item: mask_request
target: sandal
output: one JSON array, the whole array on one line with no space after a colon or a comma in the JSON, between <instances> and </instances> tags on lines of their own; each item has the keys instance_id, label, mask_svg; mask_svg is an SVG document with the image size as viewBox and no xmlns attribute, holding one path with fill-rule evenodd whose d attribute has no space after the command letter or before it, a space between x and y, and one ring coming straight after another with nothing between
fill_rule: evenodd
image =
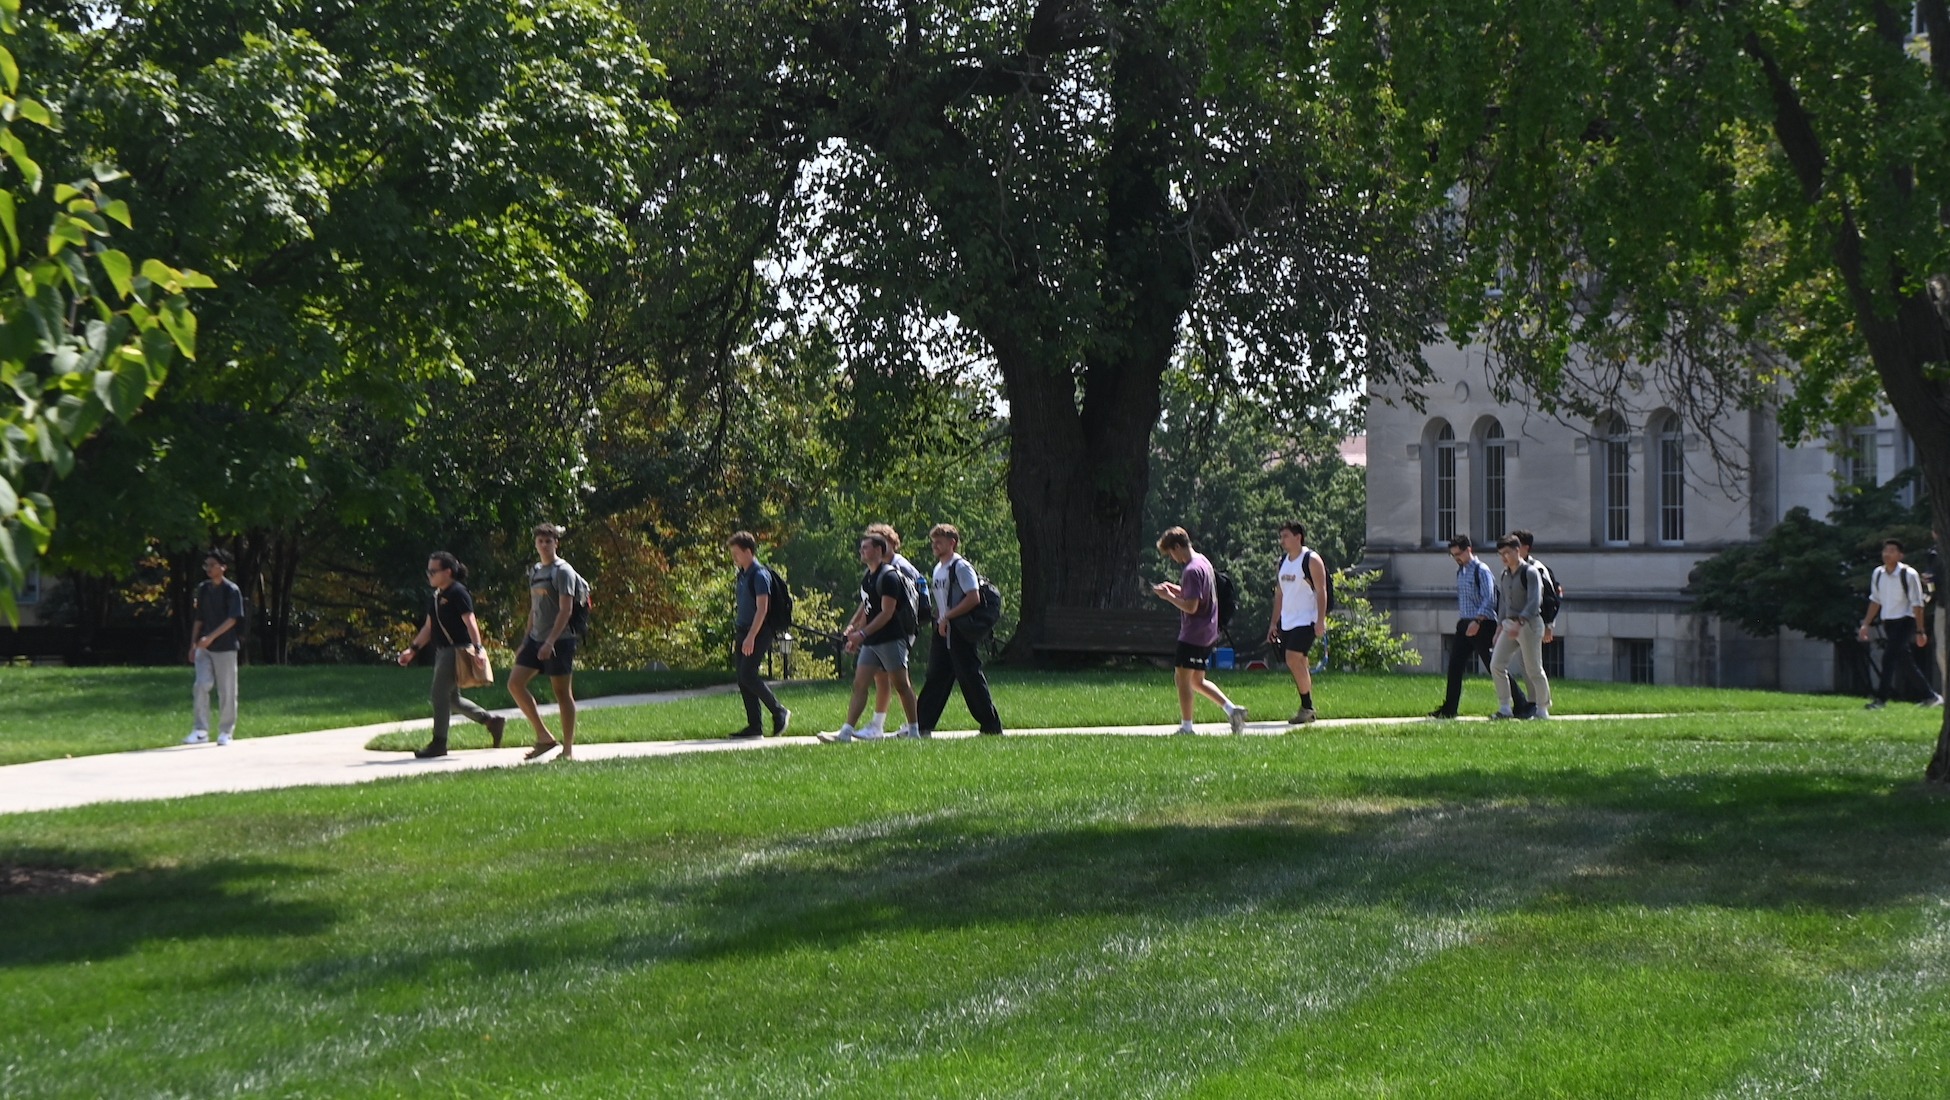
<instances>
[{"instance_id":1,"label":"sandal","mask_svg":"<svg viewBox=\"0 0 1950 1100\"><path fill-rule=\"evenodd\" d=\"M524 756L524 760L536 760L559 747L561 742L551 739L545 743L538 743Z\"/></svg>"}]
</instances>

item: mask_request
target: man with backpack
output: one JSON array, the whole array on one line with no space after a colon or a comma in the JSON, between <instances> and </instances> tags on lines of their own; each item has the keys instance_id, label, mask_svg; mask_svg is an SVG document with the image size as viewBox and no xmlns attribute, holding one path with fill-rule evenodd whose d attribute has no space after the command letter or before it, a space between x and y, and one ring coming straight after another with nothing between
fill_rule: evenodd
<instances>
[{"instance_id":1,"label":"man with backpack","mask_svg":"<svg viewBox=\"0 0 1950 1100\"><path fill-rule=\"evenodd\" d=\"M1467 534L1459 532L1448 540L1449 552L1457 567L1458 619L1447 666L1447 689L1444 702L1427 716L1436 719L1453 719L1457 717L1463 689L1463 679L1472 663L1479 661L1486 670L1490 670L1497 625L1497 594L1495 578L1487 564L1474 554L1472 538ZM1512 679L1513 713L1520 718L1533 713L1533 706Z\"/></svg>"},{"instance_id":2,"label":"man with backpack","mask_svg":"<svg viewBox=\"0 0 1950 1100\"><path fill-rule=\"evenodd\" d=\"M888 564L903 575L915 588L919 613L916 634L922 624L932 624L934 605L930 597L928 577L901 553L902 540L897 530L886 522L875 522L866 528L866 535L881 537L893 552ZM876 675L873 715L865 729L874 734L884 734L886 718L893 695L893 681L890 673L883 671ZM871 599L864 589L860 592L862 615L855 618L855 626L864 621L864 609Z\"/></svg>"},{"instance_id":3,"label":"man with backpack","mask_svg":"<svg viewBox=\"0 0 1950 1100\"><path fill-rule=\"evenodd\" d=\"M932 579L935 631L926 677L919 698L919 737L931 736L955 684L959 683L965 703L981 734L1000 735L1004 732L986 680L978 648L987 633L983 626L984 594L981 581L968 561L959 554L960 534L955 526L943 523L930 530L930 543L937 560Z\"/></svg>"},{"instance_id":4,"label":"man with backpack","mask_svg":"<svg viewBox=\"0 0 1950 1100\"><path fill-rule=\"evenodd\" d=\"M1181 621L1174 664L1174 676L1182 718L1177 734L1193 734L1194 696L1203 695L1225 711L1233 734L1242 734L1247 716L1246 707L1236 705L1206 676L1209 658L1221 635L1216 574L1208 558L1193 549L1187 530L1176 525L1164 531L1155 545L1169 560L1183 567L1179 582L1166 581L1152 586L1153 593L1181 611Z\"/></svg>"},{"instance_id":5,"label":"man with backpack","mask_svg":"<svg viewBox=\"0 0 1950 1100\"><path fill-rule=\"evenodd\" d=\"M1534 532L1519 528L1509 532L1519 540L1522 559L1539 570L1542 584L1540 615L1544 624L1542 644L1547 646L1555 640L1555 625L1559 618L1564 590L1550 566L1534 554ZM1520 691L1515 691L1517 718L1528 718L1533 716L1535 704L1526 704Z\"/></svg>"},{"instance_id":6,"label":"man with backpack","mask_svg":"<svg viewBox=\"0 0 1950 1100\"><path fill-rule=\"evenodd\" d=\"M556 553L563 530L552 523L541 523L532 530L539 562L526 571L531 603L528 630L514 661L507 689L535 731L536 744L524 757L534 761L560 746L562 760L572 759L576 707L573 692L574 658L580 635L580 620L586 623L589 588L586 581ZM563 736L558 741L543 722L528 686L536 674L547 673L559 710Z\"/></svg>"},{"instance_id":7,"label":"man with backpack","mask_svg":"<svg viewBox=\"0 0 1950 1100\"><path fill-rule=\"evenodd\" d=\"M735 663L747 722L732 738L755 738L764 734L760 722L761 709L771 715L772 736L781 736L787 731L791 712L781 705L761 675L762 664L771 647L782 617L778 612L790 602L772 571L756 559L756 536L745 530L732 534L726 543L738 571L735 586ZM789 611L783 618L789 622Z\"/></svg>"},{"instance_id":8,"label":"man with backpack","mask_svg":"<svg viewBox=\"0 0 1950 1100\"><path fill-rule=\"evenodd\" d=\"M877 672L884 669L893 675L893 686L900 699L906 722L897 736L918 736L917 700L908 675L908 657L918 623L917 594L911 582L890 564L893 549L882 535L868 533L859 542L859 557L866 570L861 586L870 602L856 614L846 633L846 651L859 653L846 720L837 732L817 734L820 741L830 743L881 739L885 733L855 727L864 709Z\"/></svg>"},{"instance_id":9,"label":"man with backpack","mask_svg":"<svg viewBox=\"0 0 1950 1100\"><path fill-rule=\"evenodd\" d=\"M1926 599L1918 572L1903 562L1904 546L1899 539L1887 538L1882 547L1883 566L1871 573L1868 610L1857 635L1865 645L1869 640L1871 625L1879 622L1885 644L1879 687L1865 709L1882 709L1895 695L1898 676L1914 686L1913 697L1924 707L1943 706L1944 698L1930 687L1917 662L1916 653L1927 646Z\"/></svg>"},{"instance_id":10,"label":"man with backpack","mask_svg":"<svg viewBox=\"0 0 1950 1100\"><path fill-rule=\"evenodd\" d=\"M1504 570L1497 580L1497 603L1500 627L1491 662L1491 675L1499 696L1499 708L1491 719L1511 719L1519 717L1514 710L1509 665L1520 656L1536 705L1530 717L1549 719L1550 688L1542 666L1542 648L1545 629L1541 613L1544 572L1521 557L1522 543L1516 535L1505 535L1496 542Z\"/></svg>"},{"instance_id":11,"label":"man with backpack","mask_svg":"<svg viewBox=\"0 0 1950 1100\"><path fill-rule=\"evenodd\" d=\"M1267 635L1268 642L1280 645L1300 698L1299 711L1288 721L1290 726L1304 725L1316 720L1309 656L1316 641L1326 633L1329 605L1329 580L1321 555L1305 547L1306 528L1299 520L1281 524L1278 536L1285 553L1279 563L1271 618Z\"/></svg>"}]
</instances>

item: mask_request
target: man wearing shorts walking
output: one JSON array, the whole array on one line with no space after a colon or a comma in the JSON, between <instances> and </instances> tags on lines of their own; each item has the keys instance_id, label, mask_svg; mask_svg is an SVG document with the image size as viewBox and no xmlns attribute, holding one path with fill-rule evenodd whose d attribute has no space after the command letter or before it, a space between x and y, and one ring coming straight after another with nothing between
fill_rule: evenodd
<instances>
[{"instance_id":1,"label":"man wearing shorts walking","mask_svg":"<svg viewBox=\"0 0 1950 1100\"><path fill-rule=\"evenodd\" d=\"M1176 607L1182 615L1174 663L1174 677L1182 718L1177 734L1194 734L1193 717L1195 696L1202 695L1224 709L1233 734L1242 734L1247 716L1246 707L1234 705L1216 684L1206 679L1209 658L1220 637L1215 573L1208 559L1194 550L1186 529L1174 526L1162 534L1155 545L1167 558L1183 567L1179 583L1167 581L1151 586L1155 595Z\"/></svg>"},{"instance_id":2,"label":"man wearing shorts walking","mask_svg":"<svg viewBox=\"0 0 1950 1100\"><path fill-rule=\"evenodd\" d=\"M1306 550L1304 523L1293 521L1282 524L1278 537L1285 553L1280 563L1267 641L1280 644L1300 698L1299 709L1288 724L1296 726L1314 722L1316 715L1312 694L1311 672L1308 657L1317 639L1325 633L1328 601L1326 568L1320 554Z\"/></svg>"},{"instance_id":3,"label":"man wearing shorts walking","mask_svg":"<svg viewBox=\"0 0 1950 1100\"><path fill-rule=\"evenodd\" d=\"M581 578L570 565L556 554L562 530L549 522L534 527L534 542L539 561L527 571L530 603L528 632L515 658L508 685L509 692L535 731L535 744L525 759L538 759L560 746L562 760L572 759L576 711L572 678L578 637L570 627L577 595L586 588ZM538 674L546 674L559 708L562 734L558 742L540 716L528 683Z\"/></svg>"},{"instance_id":4,"label":"man wearing shorts walking","mask_svg":"<svg viewBox=\"0 0 1950 1100\"><path fill-rule=\"evenodd\" d=\"M859 543L859 558L867 570L861 585L869 600L865 622L847 629L846 651L859 653L847 717L838 732L817 734L820 741L831 743L881 739L885 734L869 729L855 729L866 706L877 672L891 673L893 687L901 702L906 721L896 737L918 737L917 700L908 672L908 657L913 641L914 611L907 598L909 583L891 566L892 548L883 536L869 532Z\"/></svg>"}]
</instances>

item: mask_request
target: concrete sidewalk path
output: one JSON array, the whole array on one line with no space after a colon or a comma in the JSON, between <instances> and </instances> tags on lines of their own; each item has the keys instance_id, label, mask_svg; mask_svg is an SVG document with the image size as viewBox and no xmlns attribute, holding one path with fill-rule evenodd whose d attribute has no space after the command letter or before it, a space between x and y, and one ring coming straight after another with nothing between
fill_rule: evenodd
<instances>
[{"instance_id":1,"label":"concrete sidewalk path","mask_svg":"<svg viewBox=\"0 0 1950 1100\"><path fill-rule=\"evenodd\" d=\"M228 747L208 743L0 766L0 814L43 811L107 802L177 798L210 793L266 790L300 786L353 784L388 778L525 765L526 747L460 751L425 761L406 753L369 751L363 746L377 735L430 729L431 718L322 731L235 740ZM572 763L558 764L554 753L527 766L550 767L605 760L820 744L809 730L801 735L759 739L701 739L581 744ZM1008 736L1174 736L1176 725L1044 728L1011 730ZM735 691L735 684L654 694L614 696L579 701L579 710L646 705ZM1445 721L1417 718L1326 719L1296 730L1485 722L1477 717ZM1247 723L1247 735L1278 736L1291 732L1284 721ZM1200 736L1227 736L1230 732L1225 722L1197 726ZM1659 715L1562 716L1551 721L1663 717ZM935 740L974 739L977 732L937 732ZM833 746L832 751L873 751L871 747ZM519 721L518 710L495 711ZM557 708L545 705L541 713L553 715Z\"/></svg>"}]
</instances>

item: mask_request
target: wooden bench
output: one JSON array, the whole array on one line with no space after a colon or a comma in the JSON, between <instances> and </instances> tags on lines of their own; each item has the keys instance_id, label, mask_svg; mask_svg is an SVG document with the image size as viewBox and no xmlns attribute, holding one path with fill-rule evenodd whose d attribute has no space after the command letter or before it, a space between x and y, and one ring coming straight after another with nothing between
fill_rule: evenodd
<instances>
[{"instance_id":1,"label":"wooden bench","mask_svg":"<svg viewBox=\"0 0 1950 1100\"><path fill-rule=\"evenodd\" d=\"M1133 656L1172 656L1176 651L1179 616L1172 611L1067 607L1052 607L1047 613L1043 635L1031 648L1038 653L1068 653Z\"/></svg>"}]
</instances>

